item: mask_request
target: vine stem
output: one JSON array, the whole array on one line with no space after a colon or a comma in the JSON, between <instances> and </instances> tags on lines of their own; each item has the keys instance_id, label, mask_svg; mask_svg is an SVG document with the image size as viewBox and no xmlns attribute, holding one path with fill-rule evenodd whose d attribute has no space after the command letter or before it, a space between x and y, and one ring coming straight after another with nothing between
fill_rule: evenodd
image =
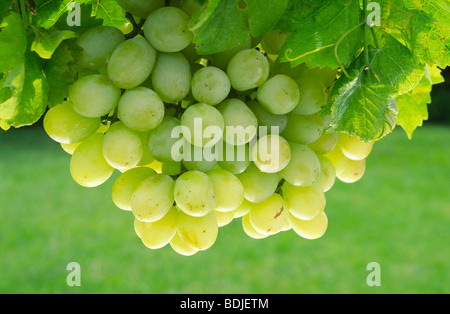
<instances>
[{"instance_id":1,"label":"vine stem","mask_svg":"<svg viewBox=\"0 0 450 314\"><path fill-rule=\"evenodd\" d=\"M18 4L20 9L19 8L22 18L23 22L25 27L29 25L28 17L27 12L27 4L25 0L18 0Z\"/></svg>"},{"instance_id":2,"label":"vine stem","mask_svg":"<svg viewBox=\"0 0 450 314\"><path fill-rule=\"evenodd\" d=\"M338 56L338 48L341 42L352 32L358 28L359 28L365 24L365 21L364 21L359 24L353 27L344 34L343 35L338 41L336 44L334 54L335 52L335 57L341 68L344 74L347 78L351 79L351 78L343 65L340 60Z\"/></svg>"}]
</instances>

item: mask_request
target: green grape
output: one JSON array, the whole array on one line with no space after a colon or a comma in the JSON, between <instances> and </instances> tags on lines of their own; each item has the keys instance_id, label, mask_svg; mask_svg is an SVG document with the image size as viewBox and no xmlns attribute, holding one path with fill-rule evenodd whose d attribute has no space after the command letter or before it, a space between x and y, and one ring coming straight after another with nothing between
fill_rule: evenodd
<instances>
[{"instance_id":1,"label":"green grape","mask_svg":"<svg viewBox=\"0 0 450 314\"><path fill-rule=\"evenodd\" d=\"M140 221L135 218L136 224L141 225L138 229L140 230L140 237L142 241L145 246L151 249L159 249L169 244L172 239L177 232L178 220L178 210L176 207L172 207L164 217L157 221L149 223Z\"/></svg>"},{"instance_id":2,"label":"green grape","mask_svg":"<svg viewBox=\"0 0 450 314\"><path fill-rule=\"evenodd\" d=\"M202 217L194 217L187 214L180 210L179 215L179 221L177 231L182 240L184 240L189 247L196 249L201 251L206 250L212 246L215 242L217 238L218 234L218 226L216 217L213 211L209 212L209 213Z\"/></svg>"},{"instance_id":3,"label":"green grape","mask_svg":"<svg viewBox=\"0 0 450 314\"><path fill-rule=\"evenodd\" d=\"M123 42L114 50L109 59L107 68L108 76L114 84L122 89L131 89L140 85L145 82L152 72L155 64L157 53L155 49L149 44L147 40L141 37L134 37Z\"/></svg>"},{"instance_id":4,"label":"green grape","mask_svg":"<svg viewBox=\"0 0 450 314\"><path fill-rule=\"evenodd\" d=\"M221 113L216 108L203 103L199 103L188 107L181 117L181 124L183 127L183 135L188 142L196 146L202 147L214 145L216 143L222 138L224 127L224 119ZM206 134L206 129L213 131L213 134Z\"/></svg>"},{"instance_id":5,"label":"green grape","mask_svg":"<svg viewBox=\"0 0 450 314\"><path fill-rule=\"evenodd\" d=\"M251 223L250 219L249 214L247 214L242 217L242 226L245 233L250 237L254 239L263 239L268 237L269 235L267 234L263 234L259 232L255 229Z\"/></svg>"},{"instance_id":6,"label":"green grape","mask_svg":"<svg viewBox=\"0 0 450 314\"><path fill-rule=\"evenodd\" d=\"M293 111L296 114L308 116L317 113L318 113L327 102L328 98L327 90L324 84L320 80L309 77L304 77L306 78L297 80L301 95L300 100L298 104Z\"/></svg>"},{"instance_id":7,"label":"green grape","mask_svg":"<svg viewBox=\"0 0 450 314\"><path fill-rule=\"evenodd\" d=\"M115 205L120 209L127 211L132 211L131 200L134 192L139 185L146 179L156 173L153 169L146 167L138 167L129 170L121 174L116 180L113 185L112 192L112 199Z\"/></svg>"},{"instance_id":8,"label":"green grape","mask_svg":"<svg viewBox=\"0 0 450 314\"><path fill-rule=\"evenodd\" d=\"M176 6L178 7L188 14L190 16L192 16L198 12L202 7L202 6L198 1L194 0L181 0L179 4Z\"/></svg>"},{"instance_id":9,"label":"green grape","mask_svg":"<svg viewBox=\"0 0 450 314\"><path fill-rule=\"evenodd\" d=\"M277 173L283 169L287 166L290 160L291 156L291 152L289 143L282 137L278 135L273 134L260 137L259 139L252 149L252 155L253 161L258 168L263 172L270 173Z\"/></svg>"},{"instance_id":10,"label":"green grape","mask_svg":"<svg viewBox=\"0 0 450 314\"><path fill-rule=\"evenodd\" d=\"M218 227L223 227L229 224L233 221L235 213L233 212L235 211L226 212L222 212L214 210L215 211L213 211L216 217L217 221Z\"/></svg>"},{"instance_id":11,"label":"green grape","mask_svg":"<svg viewBox=\"0 0 450 314\"><path fill-rule=\"evenodd\" d=\"M289 210L290 214L299 219L306 220L312 220L324 210L326 205L326 200L325 195L321 188L319 184L314 184L308 187L300 187L292 185L285 181L282 188L283 195L287 209Z\"/></svg>"},{"instance_id":12,"label":"green grape","mask_svg":"<svg viewBox=\"0 0 450 314\"><path fill-rule=\"evenodd\" d=\"M244 188L242 184L236 176L229 172L225 170L221 169L215 169L207 172L207 174L213 183L213 186L216 193L216 204L214 210L221 212L228 212L236 210L241 204L244 198Z\"/></svg>"},{"instance_id":13,"label":"green grape","mask_svg":"<svg viewBox=\"0 0 450 314\"><path fill-rule=\"evenodd\" d=\"M155 129L163 120L165 111L164 104L158 95L154 91L144 87L138 87L126 91L120 99L118 107L118 118L128 127L133 130L140 132L146 132Z\"/></svg>"},{"instance_id":14,"label":"green grape","mask_svg":"<svg viewBox=\"0 0 450 314\"><path fill-rule=\"evenodd\" d=\"M168 161L170 162L166 162L162 163L161 173L164 174L172 176L178 176L182 171L182 163L180 162L172 161Z\"/></svg>"},{"instance_id":15,"label":"green grape","mask_svg":"<svg viewBox=\"0 0 450 314\"><path fill-rule=\"evenodd\" d=\"M44 129L49 136L51 138L55 141L62 144L73 144L81 142L85 140L95 133L100 126L101 122L100 118L87 118L77 113L73 108L70 102L66 101L63 103L49 109L45 115L43 123Z\"/></svg>"},{"instance_id":16,"label":"green grape","mask_svg":"<svg viewBox=\"0 0 450 314\"><path fill-rule=\"evenodd\" d=\"M257 203L265 201L268 198L276 191L278 184L278 174L274 173L267 173L261 172L253 163L242 173L237 175L238 179L240 180L243 185L244 189L244 195L247 200L254 203Z\"/></svg>"},{"instance_id":17,"label":"green grape","mask_svg":"<svg viewBox=\"0 0 450 314\"><path fill-rule=\"evenodd\" d=\"M165 0L144 0L146 1L138 0L117 0L117 3L126 11L140 18L147 18L150 13L164 6L165 4Z\"/></svg>"},{"instance_id":18,"label":"green grape","mask_svg":"<svg viewBox=\"0 0 450 314\"><path fill-rule=\"evenodd\" d=\"M253 49L244 49L236 54L230 61L228 65L227 71L232 87L238 91L246 91L261 86L268 79L270 72L270 66L269 62L263 54L257 50Z\"/></svg>"},{"instance_id":19,"label":"green grape","mask_svg":"<svg viewBox=\"0 0 450 314\"><path fill-rule=\"evenodd\" d=\"M338 133L323 133L317 140L307 145L312 149L312 150L319 154L326 154L330 152L336 147L338 140Z\"/></svg>"},{"instance_id":20,"label":"green grape","mask_svg":"<svg viewBox=\"0 0 450 314\"><path fill-rule=\"evenodd\" d=\"M152 45L160 52L178 52L184 49L192 42L193 34L189 29L190 17L181 9L174 7L165 7L157 10L150 14L146 20L143 28L145 36Z\"/></svg>"},{"instance_id":21,"label":"green grape","mask_svg":"<svg viewBox=\"0 0 450 314\"><path fill-rule=\"evenodd\" d=\"M362 160L367 158L370 154L372 150L373 146L373 142L363 142L360 138L355 135L350 136L346 133L339 133L339 137L338 144L343 153L348 159L355 160Z\"/></svg>"},{"instance_id":22,"label":"green grape","mask_svg":"<svg viewBox=\"0 0 450 314\"><path fill-rule=\"evenodd\" d=\"M212 55L211 57L212 61L212 65L213 65L225 71L226 71L230 61L237 53L246 49L250 49L251 47L251 39L249 36L247 41L246 41L245 45L241 44L240 43L233 48Z\"/></svg>"},{"instance_id":23,"label":"green grape","mask_svg":"<svg viewBox=\"0 0 450 314\"><path fill-rule=\"evenodd\" d=\"M84 187L96 187L101 185L109 179L114 172L114 168L108 164L103 155L103 143L104 135L100 133L96 133L85 141L76 149L71 158L70 165L70 172L75 182Z\"/></svg>"},{"instance_id":24,"label":"green grape","mask_svg":"<svg viewBox=\"0 0 450 314\"><path fill-rule=\"evenodd\" d=\"M296 233L303 238L313 240L321 238L326 232L328 225L328 221L326 213L322 211L318 216L311 220L302 220L295 217L291 214L289 218L291 226L295 233Z\"/></svg>"},{"instance_id":25,"label":"green grape","mask_svg":"<svg viewBox=\"0 0 450 314\"><path fill-rule=\"evenodd\" d=\"M118 121L111 125L104 137L103 146L103 153L105 158L110 165L116 169L129 169L138 165L143 156L143 150L142 139L138 133L130 129L122 122Z\"/></svg>"},{"instance_id":26,"label":"green grape","mask_svg":"<svg viewBox=\"0 0 450 314\"><path fill-rule=\"evenodd\" d=\"M132 212L137 219L144 222L154 222L159 220L167 214L174 202L174 181L170 176L162 174L154 174L146 179L137 187L132 196L131 202Z\"/></svg>"},{"instance_id":27,"label":"green grape","mask_svg":"<svg viewBox=\"0 0 450 314\"><path fill-rule=\"evenodd\" d=\"M227 75L224 71L216 67L211 66L207 66L202 68L195 73L192 78L192 94L195 99L199 102L208 104L213 106L218 104L222 102L229 94L231 89L231 85Z\"/></svg>"},{"instance_id":28,"label":"green grape","mask_svg":"<svg viewBox=\"0 0 450 314\"><path fill-rule=\"evenodd\" d=\"M186 58L190 64L191 66L192 73L195 73L204 67L203 65L199 63L203 57L198 54L196 47L196 44L192 43L191 44L181 51L181 52Z\"/></svg>"},{"instance_id":29,"label":"green grape","mask_svg":"<svg viewBox=\"0 0 450 314\"><path fill-rule=\"evenodd\" d=\"M256 117L252 111L247 106L244 102L238 99L227 99L219 105L218 110L222 114L226 128L225 129L224 138L227 143L233 145L243 145L251 141L256 136L257 132L258 122Z\"/></svg>"},{"instance_id":30,"label":"green grape","mask_svg":"<svg viewBox=\"0 0 450 314\"><path fill-rule=\"evenodd\" d=\"M69 144L60 143L61 146L65 152L71 155L73 155L73 154L76 149L82 142L77 142L79 143Z\"/></svg>"},{"instance_id":31,"label":"green grape","mask_svg":"<svg viewBox=\"0 0 450 314\"><path fill-rule=\"evenodd\" d=\"M320 138L324 130L323 125L323 121L318 113L317 114L306 116L290 113L288 116L288 122L286 127L282 134L287 140L303 144L309 144L314 142Z\"/></svg>"},{"instance_id":32,"label":"green grape","mask_svg":"<svg viewBox=\"0 0 450 314\"><path fill-rule=\"evenodd\" d=\"M152 73L152 84L155 90L164 102L176 104L188 96L191 85L191 70L189 62L182 53L159 53L155 66Z\"/></svg>"},{"instance_id":33,"label":"green grape","mask_svg":"<svg viewBox=\"0 0 450 314\"><path fill-rule=\"evenodd\" d=\"M305 145L290 142L291 154L291 159L289 163L280 173L281 177L291 184L297 186L310 186L314 184L318 180L320 173L320 162L317 156L310 148Z\"/></svg>"},{"instance_id":34,"label":"green grape","mask_svg":"<svg viewBox=\"0 0 450 314\"><path fill-rule=\"evenodd\" d=\"M107 64L107 60L116 47L125 41L125 36L119 29L109 26L98 26L93 28L92 28L85 32L77 39L77 43L83 50L77 62L78 66L84 69L92 70L96 70L106 66Z\"/></svg>"},{"instance_id":35,"label":"green grape","mask_svg":"<svg viewBox=\"0 0 450 314\"><path fill-rule=\"evenodd\" d=\"M176 233L170 242L170 245L175 252L181 255L186 256L192 256L197 253L199 252L199 250L192 248L182 239L181 238L178 233Z\"/></svg>"},{"instance_id":36,"label":"green grape","mask_svg":"<svg viewBox=\"0 0 450 314\"><path fill-rule=\"evenodd\" d=\"M139 132L139 134L141 138L143 150L143 155L141 159L138 164L138 166L146 166L154 162L155 160L152 155L149 149L148 144L148 132Z\"/></svg>"},{"instance_id":37,"label":"green grape","mask_svg":"<svg viewBox=\"0 0 450 314\"><path fill-rule=\"evenodd\" d=\"M307 67L305 63L303 63L295 67L291 67L291 63L289 62L281 62L279 58L274 62L271 71L272 76L275 76L279 74L283 74L288 76L294 79L295 80L297 80L302 77L302 74L305 68Z\"/></svg>"},{"instance_id":38,"label":"green grape","mask_svg":"<svg viewBox=\"0 0 450 314\"><path fill-rule=\"evenodd\" d=\"M331 152L324 155L326 157L332 162L334 166L336 171L336 175L340 174L341 173L346 169L349 159L345 157L345 156L340 149L336 146Z\"/></svg>"},{"instance_id":39,"label":"green grape","mask_svg":"<svg viewBox=\"0 0 450 314\"><path fill-rule=\"evenodd\" d=\"M257 97L258 102L268 111L274 114L278 114L279 115L288 113L295 109L300 100L300 90L295 80L288 76L283 74L279 74L271 78L258 88Z\"/></svg>"},{"instance_id":40,"label":"green grape","mask_svg":"<svg viewBox=\"0 0 450 314\"><path fill-rule=\"evenodd\" d=\"M221 157L217 163L219 167L232 173L233 174L239 174L246 170L251 163L250 159L249 144L237 146L229 144L223 141L222 150L220 155Z\"/></svg>"},{"instance_id":41,"label":"green grape","mask_svg":"<svg viewBox=\"0 0 450 314\"><path fill-rule=\"evenodd\" d=\"M318 154L319 162L320 160L321 173L317 182L318 185L322 188L323 192L326 192L330 190L333 186L335 182L336 178L336 170L333 164L330 159L329 159L323 155Z\"/></svg>"},{"instance_id":42,"label":"green grape","mask_svg":"<svg viewBox=\"0 0 450 314\"><path fill-rule=\"evenodd\" d=\"M162 162L167 162L175 160L172 155L172 148L175 144L175 143L181 139L172 136L173 129L180 126L182 122L178 119L173 117L165 117L159 126L149 132L148 139L148 146L150 151L155 159Z\"/></svg>"},{"instance_id":43,"label":"green grape","mask_svg":"<svg viewBox=\"0 0 450 314\"><path fill-rule=\"evenodd\" d=\"M262 36L261 46L266 53L270 55L279 55L286 40L288 36L289 38L290 33L283 32L276 30L271 30L267 32Z\"/></svg>"},{"instance_id":44,"label":"green grape","mask_svg":"<svg viewBox=\"0 0 450 314\"><path fill-rule=\"evenodd\" d=\"M74 110L81 115L86 117L95 118L101 117L110 113L118 104L121 94L121 90L117 87L105 76L98 74L94 74L83 77L75 82L69 89L69 98L72 103Z\"/></svg>"},{"instance_id":45,"label":"green grape","mask_svg":"<svg viewBox=\"0 0 450 314\"><path fill-rule=\"evenodd\" d=\"M198 171L187 171L177 178L174 191L175 201L178 207L184 212L189 215L197 217L205 216L215 208L217 201L217 197L213 182L206 173Z\"/></svg>"},{"instance_id":46,"label":"green grape","mask_svg":"<svg viewBox=\"0 0 450 314\"><path fill-rule=\"evenodd\" d=\"M341 181L347 183L354 183L360 180L363 176L365 172L365 160L353 160L349 159L346 167L343 171L338 174L337 173L337 178Z\"/></svg>"},{"instance_id":47,"label":"green grape","mask_svg":"<svg viewBox=\"0 0 450 314\"><path fill-rule=\"evenodd\" d=\"M249 214L249 218L252 225L257 232L262 234L271 235L275 234L281 231L286 224L288 218L289 212L285 206L283 198L280 194L274 193L269 198L262 202L253 204L250 210Z\"/></svg>"},{"instance_id":48,"label":"green grape","mask_svg":"<svg viewBox=\"0 0 450 314\"><path fill-rule=\"evenodd\" d=\"M215 168L217 163L217 159L205 159L205 149L203 148L188 144L190 148L190 154L187 155L187 158L184 158L182 162L185 167L188 171L194 171L194 170L203 172L207 172Z\"/></svg>"},{"instance_id":49,"label":"green grape","mask_svg":"<svg viewBox=\"0 0 450 314\"><path fill-rule=\"evenodd\" d=\"M252 111L255 115L258 121L258 125L267 127L267 134L273 134L271 133L281 134L285 130L288 120L286 115L276 115L271 113L264 109L264 107L260 105L257 101L251 101L246 104Z\"/></svg>"},{"instance_id":50,"label":"green grape","mask_svg":"<svg viewBox=\"0 0 450 314\"><path fill-rule=\"evenodd\" d=\"M300 76L303 79L309 79L319 81L323 83L326 88L329 88L335 81L337 77L338 73L338 69L332 69L327 66L320 68L321 67L309 68L305 65L302 69Z\"/></svg>"}]
</instances>

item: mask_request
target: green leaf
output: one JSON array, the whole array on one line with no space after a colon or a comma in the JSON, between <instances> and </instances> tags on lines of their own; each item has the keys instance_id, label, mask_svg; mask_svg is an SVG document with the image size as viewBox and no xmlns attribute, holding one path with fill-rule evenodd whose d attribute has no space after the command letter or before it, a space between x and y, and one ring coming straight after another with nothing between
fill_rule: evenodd
<instances>
[{"instance_id":1,"label":"green leaf","mask_svg":"<svg viewBox=\"0 0 450 314\"><path fill-rule=\"evenodd\" d=\"M288 0L242 0L245 4L245 11L247 15L249 23L250 33L253 37L257 37L261 36L265 33L273 28L278 22L283 15L288 4Z\"/></svg>"},{"instance_id":2,"label":"green leaf","mask_svg":"<svg viewBox=\"0 0 450 314\"><path fill-rule=\"evenodd\" d=\"M17 111L20 101L22 93L24 83L25 79L25 64L23 63L15 67L11 70L5 73L3 77L0 92L0 119L6 121L14 117Z\"/></svg>"},{"instance_id":3,"label":"green leaf","mask_svg":"<svg viewBox=\"0 0 450 314\"><path fill-rule=\"evenodd\" d=\"M73 25L69 26L67 22L68 14L69 16L69 11L66 10L59 18L57 22L55 23L54 27L60 30L69 30L81 35L83 33L90 29L103 24L103 20L97 18L91 15L93 11L92 4L80 4L80 18L81 22L79 26L77 25Z\"/></svg>"},{"instance_id":4,"label":"green leaf","mask_svg":"<svg viewBox=\"0 0 450 314\"><path fill-rule=\"evenodd\" d=\"M24 56L27 45L26 33L21 18L17 13L13 12L3 20L0 24L0 72L4 72L16 67L24 62Z\"/></svg>"},{"instance_id":5,"label":"green leaf","mask_svg":"<svg viewBox=\"0 0 450 314\"><path fill-rule=\"evenodd\" d=\"M98 18L103 20L103 25L119 27L128 22L129 22L125 15L123 10L118 4L115 0L98 0L94 1L87 1L93 4L93 10L92 15Z\"/></svg>"},{"instance_id":6,"label":"green leaf","mask_svg":"<svg viewBox=\"0 0 450 314\"><path fill-rule=\"evenodd\" d=\"M40 57L46 59L50 59L57 48L64 40L77 37L77 33L67 30L59 30L54 28L47 30L43 29L33 28L35 34L35 38L31 46L31 51L35 51Z\"/></svg>"},{"instance_id":7,"label":"green leaf","mask_svg":"<svg viewBox=\"0 0 450 314\"><path fill-rule=\"evenodd\" d=\"M68 9L69 3L74 2L71 0L35 0L36 8L35 13L37 14L32 17L32 24L37 27L41 27L47 29L51 28ZM76 0L80 4L85 1Z\"/></svg>"},{"instance_id":8,"label":"green leaf","mask_svg":"<svg viewBox=\"0 0 450 314\"><path fill-rule=\"evenodd\" d=\"M12 2L12 0L2 0L0 3L0 21L6 16L8 15L8 12Z\"/></svg>"}]
</instances>

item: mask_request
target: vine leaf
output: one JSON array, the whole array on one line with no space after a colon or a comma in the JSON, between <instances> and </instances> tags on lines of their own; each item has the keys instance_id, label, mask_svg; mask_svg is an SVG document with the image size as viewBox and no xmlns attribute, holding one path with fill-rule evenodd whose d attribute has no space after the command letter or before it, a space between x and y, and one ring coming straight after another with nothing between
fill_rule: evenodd
<instances>
[{"instance_id":1,"label":"vine leaf","mask_svg":"<svg viewBox=\"0 0 450 314\"><path fill-rule=\"evenodd\" d=\"M67 39L75 38L79 35L77 33L67 30L60 30L52 28L48 30L36 28L32 28L35 34L35 38L31 45L31 50L37 53L41 58L46 59L50 59L55 51L61 43L63 41Z\"/></svg>"},{"instance_id":2,"label":"vine leaf","mask_svg":"<svg viewBox=\"0 0 450 314\"><path fill-rule=\"evenodd\" d=\"M26 32L22 22L21 16L14 12L2 20L0 24L0 72L8 71L12 68L24 63L24 56L27 46Z\"/></svg>"}]
</instances>

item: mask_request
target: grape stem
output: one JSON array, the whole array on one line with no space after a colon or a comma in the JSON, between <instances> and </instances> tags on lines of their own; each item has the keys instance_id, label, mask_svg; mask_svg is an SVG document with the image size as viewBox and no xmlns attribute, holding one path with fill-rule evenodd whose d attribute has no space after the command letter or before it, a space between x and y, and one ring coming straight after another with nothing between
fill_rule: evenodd
<instances>
[{"instance_id":1,"label":"grape stem","mask_svg":"<svg viewBox=\"0 0 450 314\"><path fill-rule=\"evenodd\" d=\"M126 13L126 17L130 22L133 26L133 30L130 33L126 35L126 39L130 39L135 37L141 33L142 32L142 28L145 22L144 18L143 20L142 18L139 23L136 22L132 14L128 12Z\"/></svg>"}]
</instances>

